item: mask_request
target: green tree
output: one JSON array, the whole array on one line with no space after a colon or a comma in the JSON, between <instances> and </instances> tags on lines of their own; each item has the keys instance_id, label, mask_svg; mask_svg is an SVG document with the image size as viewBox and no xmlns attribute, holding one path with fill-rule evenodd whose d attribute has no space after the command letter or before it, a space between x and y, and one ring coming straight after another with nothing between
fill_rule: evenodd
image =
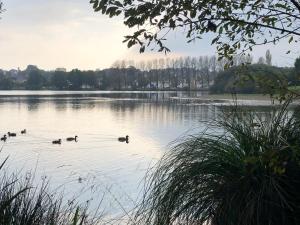
<instances>
[{"instance_id":1,"label":"green tree","mask_svg":"<svg viewBox=\"0 0 300 225\"><path fill-rule=\"evenodd\" d=\"M267 65L271 66L272 64L272 56L270 50L267 50L266 53L266 60L265 60Z\"/></svg>"},{"instance_id":2,"label":"green tree","mask_svg":"<svg viewBox=\"0 0 300 225\"><path fill-rule=\"evenodd\" d=\"M265 58L263 57L259 57L258 62L256 63L261 64L266 64Z\"/></svg>"},{"instance_id":3,"label":"green tree","mask_svg":"<svg viewBox=\"0 0 300 225\"><path fill-rule=\"evenodd\" d=\"M179 29L185 32L187 40L190 41L200 38L206 33L212 33L213 37L212 44L216 44L218 53L221 58L225 57L231 59L238 52L243 52L248 50L252 50L253 46L271 43L275 44L282 39L288 39L289 42L297 41L300 37L300 2L297 0L262 0L220 1L205 0L201 1L171 0L160 1L158 0L144 0L138 1L126 0L122 1L114 0L89 0L95 11L99 11L111 17L122 15L124 16L124 24L130 28L137 28L133 34L125 36L125 41L129 47L136 45L140 45L140 52L143 52L148 45L154 43L159 46L159 51L170 51L165 45L166 34L172 30Z\"/></svg>"},{"instance_id":4,"label":"green tree","mask_svg":"<svg viewBox=\"0 0 300 225\"><path fill-rule=\"evenodd\" d=\"M298 58L297 58L294 65L295 67L296 75L297 73L300 77L300 57Z\"/></svg>"},{"instance_id":5,"label":"green tree","mask_svg":"<svg viewBox=\"0 0 300 225\"><path fill-rule=\"evenodd\" d=\"M98 86L97 81L97 79L94 71L87 71L83 73L83 81L82 81L84 85L85 85L89 88L96 88Z\"/></svg>"},{"instance_id":6,"label":"green tree","mask_svg":"<svg viewBox=\"0 0 300 225\"><path fill-rule=\"evenodd\" d=\"M12 78L5 76L1 76L0 79L0 89L3 90L11 90L14 86L14 80Z\"/></svg>"},{"instance_id":7,"label":"green tree","mask_svg":"<svg viewBox=\"0 0 300 225\"><path fill-rule=\"evenodd\" d=\"M293 84L296 85L300 85L300 57L296 59L294 65L295 66L294 71L295 69L294 76L294 80Z\"/></svg>"},{"instance_id":8,"label":"green tree","mask_svg":"<svg viewBox=\"0 0 300 225\"><path fill-rule=\"evenodd\" d=\"M57 89L62 90L67 88L68 86L67 73L65 72L59 71L55 71L51 79L51 85Z\"/></svg>"},{"instance_id":9,"label":"green tree","mask_svg":"<svg viewBox=\"0 0 300 225\"><path fill-rule=\"evenodd\" d=\"M42 76L41 71L37 70L30 70L29 75L28 73L28 78L26 82L26 89L37 90L38 90L42 89L45 83L45 78Z\"/></svg>"},{"instance_id":10,"label":"green tree","mask_svg":"<svg viewBox=\"0 0 300 225\"><path fill-rule=\"evenodd\" d=\"M81 71L77 69L75 69L71 71L68 77L68 81L70 82L70 89L74 90L78 90L82 88L83 80L83 76Z\"/></svg>"}]
</instances>

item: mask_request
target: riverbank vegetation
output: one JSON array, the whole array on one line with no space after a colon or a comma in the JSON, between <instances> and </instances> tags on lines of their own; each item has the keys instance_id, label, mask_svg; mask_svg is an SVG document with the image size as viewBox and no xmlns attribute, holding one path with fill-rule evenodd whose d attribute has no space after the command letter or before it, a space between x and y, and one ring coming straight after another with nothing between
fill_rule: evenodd
<instances>
[{"instance_id":1,"label":"riverbank vegetation","mask_svg":"<svg viewBox=\"0 0 300 225\"><path fill-rule=\"evenodd\" d=\"M143 201L136 216L140 224L199 224L226 225L262 225L266 224L279 225L296 225L300 223L300 130L299 109L292 115L287 111L288 101L279 109L274 108L273 112L260 114L238 107L227 109L219 121L209 125L207 130L203 133L183 139L164 156L150 178Z\"/></svg>"},{"instance_id":2,"label":"riverbank vegetation","mask_svg":"<svg viewBox=\"0 0 300 225\"><path fill-rule=\"evenodd\" d=\"M63 193L56 192L51 191L47 180L42 181L42 183L34 184L33 174L25 173L24 177L16 173L7 172L4 167L7 159L0 165L0 225L58 225L88 225L99 224L101 216L99 215L89 215L88 210L88 203L83 204L81 205L77 203L76 199L65 199Z\"/></svg>"},{"instance_id":3,"label":"riverbank vegetation","mask_svg":"<svg viewBox=\"0 0 300 225\"><path fill-rule=\"evenodd\" d=\"M18 70L14 70L6 71L0 70L0 89L5 90L19 89L36 90L43 90L47 89L54 90L188 90L209 90L213 93L245 93L249 94L256 93L266 93L266 87L268 87L267 93L275 92L271 87L286 86L296 86L300 85L300 70L298 66L300 59L296 59L295 67L280 67L272 66L272 54L267 50L266 56L259 58L257 62L253 62L253 57L249 56L245 57L240 56L234 58L232 67L224 69L224 67L228 61L223 59L219 61L215 56L210 57L206 56L195 57L163 58L136 62L123 60L115 62L111 68L102 70L92 71L81 71L77 69L67 72L64 68L59 68L54 71L48 71L40 70L37 66L29 65L24 71Z\"/></svg>"}]
</instances>

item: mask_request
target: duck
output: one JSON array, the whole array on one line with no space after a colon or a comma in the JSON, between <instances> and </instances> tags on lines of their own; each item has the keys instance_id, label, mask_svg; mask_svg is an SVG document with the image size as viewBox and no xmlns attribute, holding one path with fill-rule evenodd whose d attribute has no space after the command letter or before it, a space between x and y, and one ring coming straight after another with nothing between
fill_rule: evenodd
<instances>
[{"instance_id":1,"label":"duck","mask_svg":"<svg viewBox=\"0 0 300 225\"><path fill-rule=\"evenodd\" d=\"M61 139L56 140L52 141L52 144L61 144Z\"/></svg>"},{"instance_id":2,"label":"duck","mask_svg":"<svg viewBox=\"0 0 300 225\"><path fill-rule=\"evenodd\" d=\"M7 138L7 136L5 135L1 138L1 142L2 141L6 142Z\"/></svg>"},{"instance_id":3,"label":"duck","mask_svg":"<svg viewBox=\"0 0 300 225\"><path fill-rule=\"evenodd\" d=\"M21 131L21 134L26 134L27 130L26 132L26 129L25 129Z\"/></svg>"},{"instance_id":4,"label":"duck","mask_svg":"<svg viewBox=\"0 0 300 225\"><path fill-rule=\"evenodd\" d=\"M9 132L7 133L9 137L16 137L17 136L16 133L13 133Z\"/></svg>"},{"instance_id":5,"label":"duck","mask_svg":"<svg viewBox=\"0 0 300 225\"><path fill-rule=\"evenodd\" d=\"M129 136L127 135L124 137L119 137L118 140L120 142L126 142L128 145L129 141Z\"/></svg>"},{"instance_id":6,"label":"duck","mask_svg":"<svg viewBox=\"0 0 300 225\"><path fill-rule=\"evenodd\" d=\"M77 137L77 135L74 137L69 137L65 139L68 141L73 141L77 142L78 135Z\"/></svg>"}]
</instances>

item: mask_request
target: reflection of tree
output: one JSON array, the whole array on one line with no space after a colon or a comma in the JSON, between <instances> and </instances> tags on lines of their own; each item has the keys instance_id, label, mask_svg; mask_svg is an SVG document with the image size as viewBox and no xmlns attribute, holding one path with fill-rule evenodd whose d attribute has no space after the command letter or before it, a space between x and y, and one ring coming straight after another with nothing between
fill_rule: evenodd
<instances>
[{"instance_id":1,"label":"reflection of tree","mask_svg":"<svg viewBox=\"0 0 300 225\"><path fill-rule=\"evenodd\" d=\"M28 111L36 111L38 110L41 103L40 98L32 97L27 97L26 99L25 97L25 102L27 105Z\"/></svg>"},{"instance_id":2,"label":"reflection of tree","mask_svg":"<svg viewBox=\"0 0 300 225\"><path fill-rule=\"evenodd\" d=\"M170 98L168 102L167 100L161 101L114 101L107 103L111 110L115 115L117 117L122 117L126 116L130 119L138 117L142 117L153 123L160 123L161 125L173 121L181 122L188 121L205 121L210 120L216 118L219 111L217 106L209 105L189 105L171 101ZM128 111L131 114L127 114Z\"/></svg>"}]
</instances>

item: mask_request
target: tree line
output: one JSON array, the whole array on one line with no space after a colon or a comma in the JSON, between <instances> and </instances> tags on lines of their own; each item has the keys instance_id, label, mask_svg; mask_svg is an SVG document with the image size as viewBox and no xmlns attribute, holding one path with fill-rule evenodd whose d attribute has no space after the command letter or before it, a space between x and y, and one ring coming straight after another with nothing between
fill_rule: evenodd
<instances>
[{"instance_id":1,"label":"tree line","mask_svg":"<svg viewBox=\"0 0 300 225\"><path fill-rule=\"evenodd\" d=\"M154 59L145 61L121 60L117 61L108 69L92 71L83 71L76 69L67 72L63 69L58 69L54 71L48 71L40 70L37 66L29 65L24 71L18 70L4 71L0 71L0 89L30 89L34 90L45 89L71 90L90 89L113 90L172 90L183 89L187 90L202 89L208 88L213 81L218 71L223 69L225 62L217 61L216 56L208 57L210 56L192 57L187 57Z\"/></svg>"},{"instance_id":2,"label":"tree line","mask_svg":"<svg viewBox=\"0 0 300 225\"><path fill-rule=\"evenodd\" d=\"M188 57L168 58L163 58L139 61L129 60L121 60L117 61L108 69L92 71L83 71L75 69L68 72L64 69L57 69L54 71L45 71L40 69L36 66L30 65L24 70L12 70L8 71L0 70L0 89L4 90L17 89L40 90L44 89L63 90L207 90L212 87L216 88L216 82L222 85L225 81L219 78L224 74L231 73L232 70L223 70L229 62L225 59L219 60L214 56L204 56L194 57L186 56ZM232 62L234 68L242 65L253 64L253 57L250 55L242 55L234 58ZM256 63L268 66L272 66L272 56L269 50L264 57L260 57Z\"/></svg>"},{"instance_id":3,"label":"tree line","mask_svg":"<svg viewBox=\"0 0 300 225\"><path fill-rule=\"evenodd\" d=\"M286 92L288 90L300 90L300 57L295 60L294 67L278 67L270 65L265 63L262 58L259 58L258 63L250 65L244 66L234 66L224 71L219 72L215 80L214 84L210 88L211 93L259 93L278 94L278 92L282 91Z\"/></svg>"}]
</instances>

